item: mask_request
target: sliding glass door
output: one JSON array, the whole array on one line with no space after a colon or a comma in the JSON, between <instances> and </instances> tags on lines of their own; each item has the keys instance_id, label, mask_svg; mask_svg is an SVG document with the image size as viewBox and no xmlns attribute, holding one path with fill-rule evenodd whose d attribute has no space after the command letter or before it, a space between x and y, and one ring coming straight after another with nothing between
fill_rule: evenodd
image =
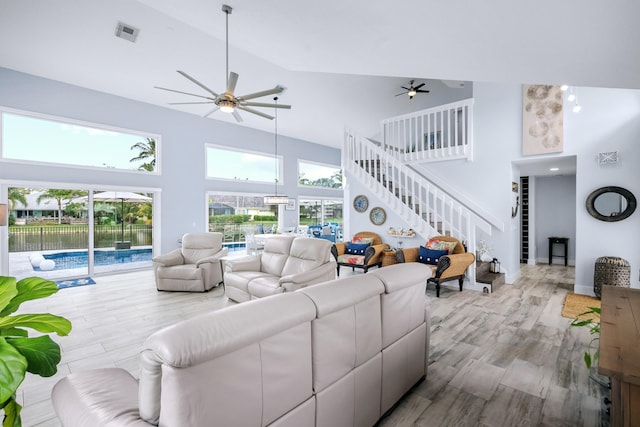
<instances>
[{"instance_id":1,"label":"sliding glass door","mask_svg":"<svg viewBox=\"0 0 640 427\"><path fill-rule=\"evenodd\" d=\"M152 212L153 194L141 192L107 191L94 191L75 188L48 188L8 187L9 219L8 234L9 275L19 278L34 276L55 280L141 268L151 267L153 237Z\"/></svg>"}]
</instances>

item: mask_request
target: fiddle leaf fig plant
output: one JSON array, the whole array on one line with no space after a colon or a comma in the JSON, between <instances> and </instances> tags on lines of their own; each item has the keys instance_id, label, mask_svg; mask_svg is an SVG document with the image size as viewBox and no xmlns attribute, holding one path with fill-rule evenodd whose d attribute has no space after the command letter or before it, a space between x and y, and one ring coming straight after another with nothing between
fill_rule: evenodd
<instances>
[{"instance_id":1,"label":"fiddle leaf fig plant","mask_svg":"<svg viewBox=\"0 0 640 427\"><path fill-rule=\"evenodd\" d=\"M23 302L48 297L58 291L57 285L51 281L35 277L26 278L18 281L13 277L0 276L0 407L4 412L2 427L21 427L20 407L15 398L17 389L23 381L27 372L45 377L53 376L57 371L57 366L61 359L60 346L46 334L55 333L59 336L67 336L72 328L70 320L51 314L14 314ZM29 337L29 328L41 333L34 337Z\"/></svg>"},{"instance_id":2,"label":"fiddle leaf fig plant","mask_svg":"<svg viewBox=\"0 0 640 427\"><path fill-rule=\"evenodd\" d=\"M588 307L589 310L580 314L574 319L570 325L576 327L585 327L589 328L589 333L593 336L590 342L587 350L584 354L584 360L586 367L590 369L597 361L599 356L599 352L597 349L592 355L591 348L594 343L599 340L600 332L600 320L601 308L595 307Z\"/></svg>"}]
</instances>

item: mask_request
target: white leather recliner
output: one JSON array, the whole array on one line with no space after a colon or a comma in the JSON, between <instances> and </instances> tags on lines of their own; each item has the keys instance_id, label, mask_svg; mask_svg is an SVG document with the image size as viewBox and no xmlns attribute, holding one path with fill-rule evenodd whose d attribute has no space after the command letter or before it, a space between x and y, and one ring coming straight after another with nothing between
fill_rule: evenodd
<instances>
[{"instance_id":1,"label":"white leather recliner","mask_svg":"<svg viewBox=\"0 0 640 427\"><path fill-rule=\"evenodd\" d=\"M212 232L204 233L187 233L182 238L182 247L161 256L153 258L157 290L174 291L205 292L218 285L223 281L221 258L228 254L228 248L222 248L222 233Z\"/></svg>"}]
</instances>

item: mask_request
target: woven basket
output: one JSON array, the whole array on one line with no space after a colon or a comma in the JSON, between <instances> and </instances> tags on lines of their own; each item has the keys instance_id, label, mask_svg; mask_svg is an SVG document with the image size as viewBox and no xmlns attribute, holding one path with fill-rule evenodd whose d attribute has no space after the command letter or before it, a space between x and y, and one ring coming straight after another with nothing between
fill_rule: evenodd
<instances>
[{"instance_id":1,"label":"woven basket","mask_svg":"<svg viewBox=\"0 0 640 427\"><path fill-rule=\"evenodd\" d=\"M594 280L594 293L600 299L602 286L605 285L625 287L630 287L630 265L627 260L617 257L608 257L604 256L597 259L595 263Z\"/></svg>"}]
</instances>

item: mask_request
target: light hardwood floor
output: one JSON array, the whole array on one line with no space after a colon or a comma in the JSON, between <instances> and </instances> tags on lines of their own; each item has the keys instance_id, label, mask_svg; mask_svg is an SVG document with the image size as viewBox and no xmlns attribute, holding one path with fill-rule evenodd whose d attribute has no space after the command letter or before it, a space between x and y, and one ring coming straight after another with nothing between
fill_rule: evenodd
<instances>
[{"instance_id":1,"label":"light hardwood floor","mask_svg":"<svg viewBox=\"0 0 640 427\"><path fill-rule=\"evenodd\" d=\"M553 266L522 266L523 276L514 285L505 285L492 295L443 288L439 300L431 287L425 295L430 305L432 335L427 379L406 396L395 410L381 422L380 426L599 426L600 388L591 380L581 357L589 338L585 330L569 328L570 319L560 317L564 298L573 286L573 267ZM65 289L47 299L25 303L21 312L50 312L70 318L74 331L67 337L54 337L64 352L57 376L46 379L29 374L19 390L18 399L25 406L22 413L24 426L59 426L50 402L51 389L60 378L69 373L87 369L118 366L138 375L138 353L145 338L157 329L197 314L232 304L224 297L222 287L205 294L156 292L151 270L96 277L96 285Z\"/></svg>"}]
</instances>

